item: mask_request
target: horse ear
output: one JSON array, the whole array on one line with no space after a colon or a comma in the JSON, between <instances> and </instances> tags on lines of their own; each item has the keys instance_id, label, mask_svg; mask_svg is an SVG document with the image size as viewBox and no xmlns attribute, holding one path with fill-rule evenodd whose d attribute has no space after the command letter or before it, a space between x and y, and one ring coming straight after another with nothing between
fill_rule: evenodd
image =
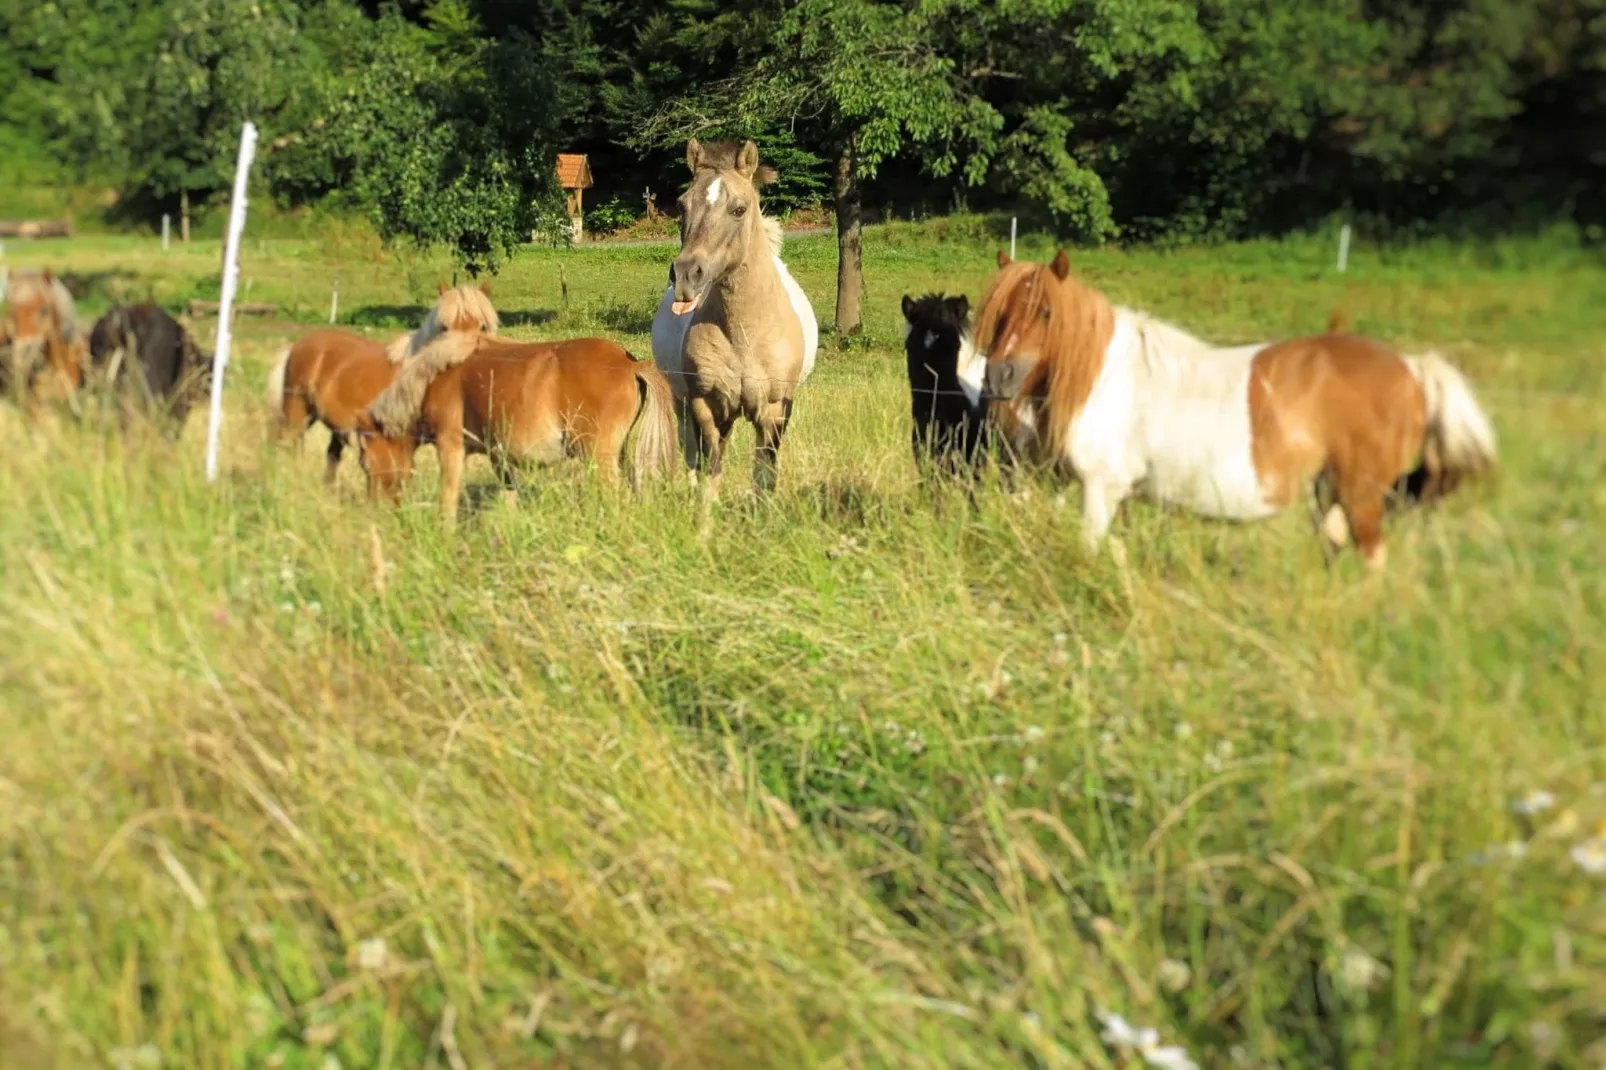
<instances>
[{"instance_id":1,"label":"horse ear","mask_svg":"<svg viewBox=\"0 0 1606 1070\"><path fill-rule=\"evenodd\" d=\"M903 295L901 302L901 307L905 320L912 322L911 316L914 304L909 295Z\"/></svg>"},{"instance_id":2,"label":"horse ear","mask_svg":"<svg viewBox=\"0 0 1606 1070\"><path fill-rule=\"evenodd\" d=\"M689 171L696 172L702 159L703 151L700 143L696 138L692 138L687 141L686 152L686 161Z\"/></svg>"},{"instance_id":3,"label":"horse ear","mask_svg":"<svg viewBox=\"0 0 1606 1070\"><path fill-rule=\"evenodd\" d=\"M1011 261L1009 255L1001 248L997 254L997 266L1000 268L1006 267Z\"/></svg>"},{"instance_id":4,"label":"horse ear","mask_svg":"<svg viewBox=\"0 0 1606 1070\"><path fill-rule=\"evenodd\" d=\"M438 295L443 295L447 292L449 288L445 282L438 282Z\"/></svg>"},{"instance_id":5,"label":"horse ear","mask_svg":"<svg viewBox=\"0 0 1606 1070\"><path fill-rule=\"evenodd\" d=\"M969 315L970 307L968 296L962 294L952 299L952 304L960 320L966 319Z\"/></svg>"},{"instance_id":6,"label":"horse ear","mask_svg":"<svg viewBox=\"0 0 1606 1070\"><path fill-rule=\"evenodd\" d=\"M736 171L746 179L752 179L758 169L759 155L755 141L749 140L744 143L737 156L736 163Z\"/></svg>"},{"instance_id":7,"label":"horse ear","mask_svg":"<svg viewBox=\"0 0 1606 1070\"><path fill-rule=\"evenodd\" d=\"M490 299L492 293L490 280L480 283L479 288L483 295Z\"/></svg>"},{"instance_id":8,"label":"horse ear","mask_svg":"<svg viewBox=\"0 0 1606 1070\"><path fill-rule=\"evenodd\" d=\"M54 280L54 274L51 268L45 268L41 271L43 281L47 284Z\"/></svg>"},{"instance_id":9,"label":"horse ear","mask_svg":"<svg viewBox=\"0 0 1606 1070\"><path fill-rule=\"evenodd\" d=\"M1059 249L1050 266L1053 273L1057 278L1063 281L1069 276L1070 267L1068 257L1063 249Z\"/></svg>"}]
</instances>

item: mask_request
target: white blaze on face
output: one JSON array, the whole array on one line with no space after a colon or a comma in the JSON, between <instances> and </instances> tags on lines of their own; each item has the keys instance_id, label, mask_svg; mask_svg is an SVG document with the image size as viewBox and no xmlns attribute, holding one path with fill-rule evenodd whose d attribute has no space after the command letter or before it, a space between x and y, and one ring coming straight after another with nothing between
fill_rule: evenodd
<instances>
[{"instance_id":1,"label":"white blaze on face","mask_svg":"<svg viewBox=\"0 0 1606 1070\"><path fill-rule=\"evenodd\" d=\"M933 330L927 330L924 340L924 347L929 350L935 346L938 338L937 332Z\"/></svg>"},{"instance_id":2,"label":"white blaze on face","mask_svg":"<svg viewBox=\"0 0 1606 1070\"><path fill-rule=\"evenodd\" d=\"M707 202L710 206L717 204L722 192L722 179L717 177L710 184L707 191Z\"/></svg>"}]
</instances>

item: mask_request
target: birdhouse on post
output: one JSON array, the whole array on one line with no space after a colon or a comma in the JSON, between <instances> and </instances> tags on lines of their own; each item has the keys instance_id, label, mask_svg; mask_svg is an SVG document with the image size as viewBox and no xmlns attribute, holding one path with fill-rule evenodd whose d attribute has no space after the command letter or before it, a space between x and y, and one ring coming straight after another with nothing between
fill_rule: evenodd
<instances>
[{"instance_id":1,"label":"birdhouse on post","mask_svg":"<svg viewBox=\"0 0 1606 1070\"><path fill-rule=\"evenodd\" d=\"M588 156L583 154L559 154L557 161L557 176L560 185L566 192L566 210L572 227L573 239L577 244L583 238L583 191L594 184L589 166Z\"/></svg>"}]
</instances>

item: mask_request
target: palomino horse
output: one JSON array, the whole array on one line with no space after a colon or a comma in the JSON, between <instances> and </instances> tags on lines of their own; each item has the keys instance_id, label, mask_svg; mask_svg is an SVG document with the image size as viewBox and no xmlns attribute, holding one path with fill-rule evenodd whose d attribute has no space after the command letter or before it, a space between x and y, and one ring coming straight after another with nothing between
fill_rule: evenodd
<instances>
[{"instance_id":1,"label":"palomino horse","mask_svg":"<svg viewBox=\"0 0 1606 1070\"><path fill-rule=\"evenodd\" d=\"M178 437L191 406L209 389L213 357L202 349L179 322L152 302L130 307L114 307L98 320L89 335L90 360L98 378L121 398L120 413L125 429L136 412L155 418L169 437Z\"/></svg>"},{"instance_id":2,"label":"palomino horse","mask_svg":"<svg viewBox=\"0 0 1606 1070\"><path fill-rule=\"evenodd\" d=\"M348 439L356 430L359 414L394 381L400 364L447 330L495 336L499 328L498 316L491 303L489 285L448 287L441 283L438 300L416 332L400 336L386 345L344 330L318 329L284 350L269 373L268 400L281 438L297 438L315 421L323 423L331 432L324 482L333 486Z\"/></svg>"},{"instance_id":3,"label":"palomino horse","mask_svg":"<svg viewBox=\"0 0 1606 1070\"><path fill-rule=\"evenodd\" d=\"M10 274L7 291L8 314L0 324L0 345L9 349L9 357L0 368L0 388L26 398L30 406L36 402L72 399L84 381L86 358L85 347L73 298L60 279L48 269L38 272L18 272Z\"/></svg>"},{"instance_id":4,"label":"palomino horse","mask_svg":"<svg viewBox=\"0 0 1606 1070\"><path fill-rule=\"evenodd\" d=\"M760 167L754 142L703 144L692 138L687 144L687 162L694 180L680 199L682 249L671 269L671 281L652 327L654 360L670 380L681 410L680 433L685 459L694 473L706 464L711 494L716 493L726 445L738 417L753 423L758 437L753 479L761 491L773 488L777 475L778 453L791 414L795 389L812 371L818 344L818 328L810 304L779 258L781 239L779 224L763 217L757 187L775 177L772 169Z\"/></svg>"},{"instance_id":5,"label":"palomino horse","mask_svg":"<svg viewBox=\"0 0 1606 1070\"><path fill-rule=\"evenodd\" d=\"M935 294L917 298L902 297L907 369L910 384L913 426L913 450L918 464L933 463L939 470L954 473L975 466L984 437L988 406L983 391L985 364L972 345L969 299L963 295L951 297Z\"/></svg>"},{"instance_id":6,"label":"palomino horse","mask_svg":"<svg viewBox=\"0 0 1606 1070\"><path fill-rule=\"evenodd\" d=\"M1237 521L1269 517L1315 489L1323 534L1335 548L1353 539L1371 566L1385 560L1381 521L1392 490L1404 480L1406 493L1429 501L1493 467L1496 456L1495 433L1461 373L1436 353L1404 357L1374 340L1338 332L1277 343L1217 348L1147 314L1112 305L1101 293L1073 277L1063 250L1047 265L1012 262L1000 252L1000 269L978 315L977 344L987 357L986 386L1018 420L1037 459L1068 469L1083 484L1085 537L1096 548L1122 500L1140 483L1150 498Z\"/></svg>"},{"instance_id":7,"label":"palomino horse","mask_svg":"<svg viewBox=\"0 0 1606 1070\"><path fill-rule=\"evenodd\" d=\"M666 476L674 464L673 400L669 383L651 362L638 361L614 342L598 338L539 343L518 343L452 331L409 360L358 421L362 463L368 475L371 495L397 499L411 474L417 446L432 440L441 462L441 506L448 522L455 519L467 453L487 453L507 493L512 494L517 467L556 462L571 455L594 459L606 480L618 479L630 431L637 430L630 466L633 486L639 491L644 478Z\"/></svg>"}]
</instances>

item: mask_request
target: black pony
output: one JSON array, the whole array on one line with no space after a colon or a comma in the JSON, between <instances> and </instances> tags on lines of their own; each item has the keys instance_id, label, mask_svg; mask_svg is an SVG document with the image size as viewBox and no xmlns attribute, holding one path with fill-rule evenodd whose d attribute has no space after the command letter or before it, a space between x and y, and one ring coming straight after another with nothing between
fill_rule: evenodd
<instances>
[{"instance_id":1,"label":"black pony","mask_svg":"<svg viewBox=\"0 0 1606 1070\"><path fill-rule=\"evenodd\" d=\"M104 387L118 396L124 425L138 412L157 420L172 438L180 433L190 408L210 387L212 359L173 317L151 302L131 307L115 307L97 321L90 336L91 365Z\"/></svg>"},{"instance_id":2,"label":"black pony","mask_svg":"<svg viewBox=\"0 0 1606 1070\"><path fill-rule=\"evenodd\" d=\"M968 297L933 294L917 298L903 296L902 309L906 324L906 353L913 419L913 445L917 463L933 462L938 469L954 473L977 466L986 433L987 404L977 372L980 368L970 341L969 304Z\"/></svg>"}]
</instances>

